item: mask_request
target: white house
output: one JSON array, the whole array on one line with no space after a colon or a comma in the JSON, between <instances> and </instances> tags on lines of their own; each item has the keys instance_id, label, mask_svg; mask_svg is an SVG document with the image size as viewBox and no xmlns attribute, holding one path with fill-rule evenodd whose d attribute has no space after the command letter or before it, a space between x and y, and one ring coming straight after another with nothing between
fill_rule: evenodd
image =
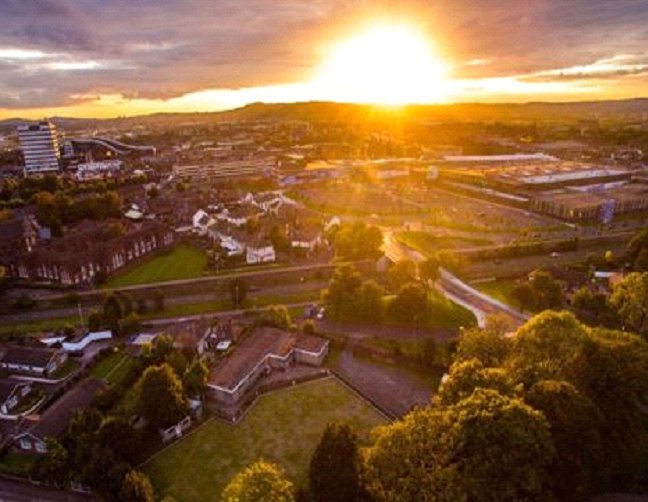
<instances>
[{"instance_id":1,"label":"white house","mask_svg":"<svg viewBox=\"0 0 648 502\"><path fill-rule=\"evenodd\" d=\"M204 210L200 209L193 215L192 220L193 227L198 233L202 235L206 232L209 225L214 221Z\"/></svg>"},{"instance_id":2,"label":"white house","mask_svg":"<svg viewBox=\"0 0 648 502\"><path fill-rule=\"evenodd\" d=\"M252 246L248 245L246 251L246 264L255 264L273 262L276 260L276 255L274 247L270 244L266 245Z\"/></svg>"}]
</instances>

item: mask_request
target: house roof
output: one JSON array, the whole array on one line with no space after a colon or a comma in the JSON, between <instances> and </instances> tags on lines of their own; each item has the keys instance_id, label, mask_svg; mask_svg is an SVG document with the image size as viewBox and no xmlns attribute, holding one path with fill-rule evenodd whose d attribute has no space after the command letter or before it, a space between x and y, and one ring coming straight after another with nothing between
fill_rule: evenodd
<instances>
[{"instance_id":1,"label":"house roof","mask_svg":"<svg viewBox=\"0 0 648 502\"><path fill-rule=\"evenodd\" d=\"M107 385L101 380L91 377L82 381L75 387L67 393L46 410L26 432L43 439L47 437L59 437L66 429L70 419L78 409L84 409L90 406L93 398L98 391L104 389Z\"/></svg>"},{"instance_id":2,"label":"house roof","mask_svg":"<svg viewBox=\"0 0 648 502\"><path fill-rule=\"evenodd\" d=\"M15 346L13 347L9 347L0 361L4 363L11 364L25 365L37 367L45 367L58 350L54 349L35 347L21 347Z\"/></svg>"},{"instance_id":3,"label":"house roof","mask_svg":"<svg viewBox=\"0 0 648 502\"><path fill-rule=\"evenodd\" d=\"M271 327L258 327L239 344L233 352L211 371L208 380L211 385L232 390L258 366L267 356L286 357L292 350L296 348L312 352L319 352L328 342L320 337L286 332L280 329Z\"/></svg>"}]
</instances>

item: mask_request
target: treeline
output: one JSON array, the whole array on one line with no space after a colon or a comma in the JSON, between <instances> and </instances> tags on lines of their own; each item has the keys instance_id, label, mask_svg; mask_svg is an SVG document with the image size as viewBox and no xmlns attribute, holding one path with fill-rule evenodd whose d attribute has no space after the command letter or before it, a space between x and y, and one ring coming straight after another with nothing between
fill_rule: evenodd
<instances>
[{"instance_id":1,"label":"treeline","mask_svg":"<svg viewBox=\"0 0 648 502\"><path fill-rule=\"evenodd\" d=\"M131 176L120 178L113 178L106 180L85 181L79 182L73 179L51 174L41 176L32 176L20 179L6 178L0 183L0 209L20 207L35 202L36 195L40 192L48 192L56 196L60 194L75 198L84 194L104 194L109 191L114 191L121 187L136 184L140 184L146 181L145 176Z\"/></svg>"},{"instance_id":2,"label":"treeline","mask_svg":"<svg viewBox=\"0 0 648 502\"><path fill-rule=\"evenodd\" d=\"M390 323L408 326L418 326L453 327L474 325L475 320L471 313L454 304L427 286L425 281L417 279L417 274L423 273L422 277L434 277L438 272L438 263L429 262L420 266L418 272L416 265L410 261L403 261L393 265L386 275L385 280L386 287L372 279L366 279L351 265L343 265L337 268L329 284L328 289L322 293L328 317L341 321L371 322L373 324Z\"/></svg>"},{"instance_id":3,"label":"treeline","mask_svg":"<svg viewBox=\"0 0 648 502\"><path fill-rule=\"evenodd\" d=\"M34 198L36 218L39 224L50 227L54 235L59 237L62 233L62 225L71 225L84 219L99 220L104 220L108 218L117 218L121 216L121 209L122 203L121 198L116 191L109 191L105 193L88 195L75 199L59 191L55 195L47 191L41 191L36 194Z\"/></svg>"}]
</instances>

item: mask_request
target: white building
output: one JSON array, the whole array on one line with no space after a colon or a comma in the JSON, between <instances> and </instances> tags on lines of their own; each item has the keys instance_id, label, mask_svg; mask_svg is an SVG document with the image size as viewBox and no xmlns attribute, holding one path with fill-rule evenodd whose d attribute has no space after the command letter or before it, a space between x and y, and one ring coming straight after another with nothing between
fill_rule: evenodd
<instances>
[{"instance_id":1,"label":"white building","mask_svg":"<svg viewBox=\"0 0 648 502\"><path fill-rule=\"evenodd\" d=\"M79 180L93 179L98 177L102 177L119 171L122 166L122 161L115 159L107 160L83 163L79 164L77 167L76 178Z\"/></svg>"},{"instance_id":2,"label":"white building","mask_svg":"<svg viewBox=\"0 0 648 502\"><path fill-rule=\"evenodd\" d=\"M60 155L59 142L55 125L47 121L44 121L37 124L20 126L18 128L19 139L25 162L25 166L24 171L26 175L33 173L56 171L60 170Z\"/></svg>"},{"instance_id":3,"label":"white building","mask_svg":"<svg viewBox=\"0 0 648 502\"><path fill-rule=\"evenodd\" d=\"M272 262L276 261L276 254L273 245L264 245L252 246L248 245L246 249L246 264L256 264Z\"/></svg>"}]
</instances>

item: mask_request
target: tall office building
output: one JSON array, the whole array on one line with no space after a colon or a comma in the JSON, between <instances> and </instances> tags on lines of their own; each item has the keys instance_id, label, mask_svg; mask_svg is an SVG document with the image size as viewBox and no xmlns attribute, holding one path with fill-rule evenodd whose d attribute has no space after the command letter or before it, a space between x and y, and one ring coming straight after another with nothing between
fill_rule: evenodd
<instances>
[{"instance_id":1,"label":"tall office building","mask_svg":"<svg viewBox=\"0 0 648 502\"><path fill-rule=\"evenodd\" d=\"M20 126L18 128L18 133L25 164L25 174L60 170L60 153L59 142L57 132L55 125L47 121L44 121L37 124Z\"/></svg>"}]
</instances>

